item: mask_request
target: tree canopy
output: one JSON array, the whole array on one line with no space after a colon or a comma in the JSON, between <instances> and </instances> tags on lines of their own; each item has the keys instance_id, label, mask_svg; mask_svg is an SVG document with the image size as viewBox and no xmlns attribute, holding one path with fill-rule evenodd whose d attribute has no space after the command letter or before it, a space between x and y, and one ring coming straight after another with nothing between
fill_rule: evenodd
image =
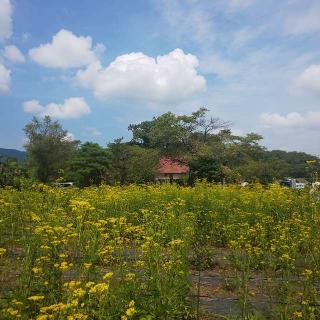
<instances>
[{"instance_id":1,"label":"tree canopy","mask_svg":"<svg viewBox=\"0 0 320 320\"><path fill-rule=\"evenodd\" d=\"M87 142L81 145L75 153L74 156L70 162L69 169L68 178L72 180L82 187L87 186L94 185L98 185L105 180L106 174L108 168L110 163L107 151L97 143Z\"/></svg>"},{"instance_id":2,"label":"tree canopy","mask_svg":"<svg viewBox=\"0 0 320 320\"><path fill-rule=\"evenodd\" d=\"M288 152L280 150L268 151L261 143L263 136L253 132L241 136L233 134L229 127L232 124L217 117L208 116L209 110L205 108L200 108L188 115L178 115L168 112L152 119L135 124L130 124L128 129L132 134L132 138L129 142L119 138L103 147L96 143L88 142L81 144L68 138L68 132L62 128L59 122L53 121L48 116L41 119L35 118L24 128L28 141L26 145L27 157L27 166L32 177L44 182L53 181L63 174L67 179L74 181L80 187L105 183L114 184L143 183L154 181L154 175L160 158L164 156L175 158L189 165L191 171L190 176L190 184L197 179L205 179L210 182L221 182L258 181L262 183L268 183L287 176L308 178L319 165L319 158L302 152ZM6 170L9 175L15 170L15 164L2 164L2 171ZM311 166L307 164L308 159L316 162L316 166Z\"/></svg>"},{"instance_id":3,"label":"tree canopy","mask_svg":"<svg viewBox=\"0 0 320 320\"><path fill-rule=\"evenodd\" d=\"M52 121L49 116L46 116L42 119L35 117L25 126L24 131L28 140L25 146L27 153L27 159L29 168L33 176L43 182L48 182L56 179L59 175L59 171L66 169L68 161L72 158L76 150L79 141L74 141L70 139L67 130L64 130L57 121Z\"/></svg>"}]
</instances>

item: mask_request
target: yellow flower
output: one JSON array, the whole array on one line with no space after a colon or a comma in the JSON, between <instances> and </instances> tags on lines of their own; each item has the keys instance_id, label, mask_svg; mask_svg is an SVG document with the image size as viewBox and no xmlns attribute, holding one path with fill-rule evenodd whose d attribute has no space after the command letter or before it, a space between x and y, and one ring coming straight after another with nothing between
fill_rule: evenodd
<instances>
[{"instance_id":1,"label":"yellow flower","mask_svg":"<svg viewBox=\"0 0 320 320\"><path fill-rule=\"evenodd\" d=\"M236 248L238 244L235 240L232 240L229 242L229 246L231 249L235 249Z\"/></svg>"},{"instance_id":2,"label":"yellow flower","mask_svg":"<svg viewBox=\"0 0 320 320\"><path fill-rule=\"evenodd\" d=\"M19 310L16 310L10 307L11 308L7 308L5 311L12 316L19 317L17 316L21 316L19 314Z\"/></svg>"},{"instance_id":3,"label":"yellow flower","mask_svg":"<svg viewBox=\"0 0 320 320\"><path fill-rule=\"evenodd\" d=\"M139 260L135 262L135 267L138 268L144 268L145 266L145 262L141 260Z\"/></svg>"},{"instance_id":4,"label":"yellow flower","mask_svg":"<svg viewBox=\"0 0 320 320\"><path fill-rule=\"evenodd\" d=\"M300 311L295 311L293 314L294 316L298 318L302 318L303 317L303 313Z\"/></svg>"},{"instance_id":5,"label":"yellow flower","mask_svg":"<svg viewBox=\"0 0 320 320\"><path fill-rule=\"evenodd\" d=\"M44 299L45 297L42 295L36 295L28 297L28 300L33 301L39 301Z\"/></svg>"},{"instance_id":6,"label":"yellow flower","mask_svg":"<svg viewBox=\"0 0 320 320\"><path fill-rule=\"evenodd\" d=\"M33 273L37 274L42 272L42 268L40 267L35 267L33 268L32 269Z\"/></svg>"},{"instance_id":7,"label":"yellow flower","mask_svg":"<svg viewBox=\"0 0 320 320\"><path fill-rule=\"evenodd\" d=\"M135 274L130 272L126 274L125 280L127 281L131 281L135 278Z\"/></svg>"},{"instance_id":8,"label":"yellow flower","mask_svg":"<svg viewBox=\"0 0 320 320\"><path fill-rule=\"evenodd\" d=\"M73 295L77 297L81 297L85 295L86 291L84 289L80 288L76 289L73 293Z\"/></svg>"},{"instance_id":9,"label":"yellow flower","mask_svg":"<svg viewBox=\"0 0 320 320\"><path fill-rule=\"evenodd\" d=\"M48 311L52 311L54 312L63 310L67 308L68 307L67 305L62 303L57 303L59 304L54 304L50 306L46 307L41 307L40 310L41 313L47 313Z\"/></svg>"},{"instance_id":10,"label":"yellow flower","mask_svg":"<svg viewBox=\"0 0 320 320\"><path fill-rule=\"evenodd\" d=\"M5 254L7 250L4 248L0 248L0 257L4 255Z\"/></svg>"},{"instance_id":11,"label":"yellow flower","mask_svg":"<svg viewBox=\"0 0 320 320\"><path fill-rule=\"evenodd\" d=\"M91 268L92 264L93 263L84 263L84 268L88 270L89 269Z\"/></svg>"},{"instance_id":12,"label":"yellow flower","mask_svg":"<svg viewBox=\"0 0 320 320\"><path fill-rule=\"evenodd\" d=\"M41 221L41 218L37 215L33 213L31 213L31 220L35 222L37 222Z\"/></svg>"},{"instance_id":13,"label":"yellow flower","mask_svg":"<svg viewBox=\"0 0 320 320\"><path fill-rule=\"evenodd\" d=\"M286 253L282 254L282 256L280 258L281 261L289 261L290 259L290 258L289 254Z\"/></svg>"},{"instance_id":14,"label":"yellow flower","mask_svg":"<svg viewBox=\"0 0 320 320\"><path fill-rule=\"evenodd\" d=\"M113 272L109 272L107 273L103 276L103 280L107 280L111 278L113 276Z\"/></svg>"},{"instance_id":15,"label":"yellow flower","mask_svg":"<svg viewBox=\"0 0 320 320\"><path fill-rule=\"evenodd\" d=\"M77 307L78 305L78 301L79 300L75 299L71 301L70 306L73 307Z\"/></svg>"},{"instance_id":16,"label":"yellow flower","mask_svg":"<svg viewBox=\"0 0 320 320\"><path fill-rule=\"evenodd\" d=\"M63 286L69 288L73 288L80 285L81 283L81 281L78 281L72 280L68 282L65 282Z\"/></svg>"},{"instance_id":17,"label":"yellow flower","mask_svg":"<svg viewBox=\"0 0 320 320\"><path fill-rule=\"evenodd\" d=\"M182 244L183 244L183 240L179 239L174 239L176 240L173 240L170 242L169 243L170 246L178 246Z\"/></svg>"},{"instance_id":18,"label":"yellow flower","mask_svg":"<svg viewBox=\"0 0 320 320\"><path fill-rule=\"evenodd\" d=\"M109 284L103 283L98 283L89 290L89 293L94 293L101 294L108 290L109 288Z\"/></svg>"},{"instance_id":19,"label":"yellow flower","mask_svg":"<svg viewBox=\"0 0 320 320\"><path fill-rule=\"evenodd\" d=\"M69 263L65 261L63 261L59 264L60 263L56 263L55 262L54 267L58 268L63 271L65 271L74 265L71 263L67 264Z\"/></svg>"},{"instance_id":20,"label":"yellow flower","mask_svg":"<svg viewBox=\"0 0 320 320\"><path fill-rule=\"evenodd\" d=\"M23 305L23 303L15 299L11 301L13 302L12 303L16 305Z\"/></svg>"},{"instance_id":21,"label":"yellow flower","mask_svg":"<svg viewBox=\"0 0 320 320\"><path fill-rule=\"evenodd\" d=\"M86 283L85 287L90 288L93 286L94 286L95 282L90 281Z\"/></svg>"},{"instance_id":22,"label":"yellow flower","mask_svg":"<svg viewBox=\"0 0 320 320\"><path fill-rule=\"evenodd\" d=\"M312 276L313 272L313 271L309 269L305 269L303 272L303 275L307 277L308 277Z\"/></svg>"},{"instance_id":23,"label":"yellow flower","mask_svg":"<svg viewBox=\"0 0 320 320\"><path fill-rule=\"evenodd\" d=\"M135 313L136 312L134 307L130 307L132 308L128 308L126 311L126 315L129 317L133 316Z\"/></svg>"}]
</instances>

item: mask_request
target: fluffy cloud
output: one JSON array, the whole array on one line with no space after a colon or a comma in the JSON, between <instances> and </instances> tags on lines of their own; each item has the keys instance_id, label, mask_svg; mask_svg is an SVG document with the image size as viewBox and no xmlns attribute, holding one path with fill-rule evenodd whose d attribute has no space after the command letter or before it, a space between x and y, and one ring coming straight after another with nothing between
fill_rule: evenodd
<instances>
[{"instance_id":1,"label":"fluffy cloud","mask_svg":"<svg viewBox=\"0 0 320 320\"><path fill-rule=\"evenodd\" d=\"M150 57L142 53L132 53L119 56L104 69L99 62L94 63L90 65L84 70L79 70L76 77L79 84L85 87L92 88L96 97L105 100L113 98L129 99L153 103L171 103L180 102L188 98L194 94L206 90L206 83L205 78L197 73L197 68L199 64L197 57L190 54L186 54L180 49L176 49L166 55L155 57L157 58Z\"/></svg>"},{"instance_id":2,"label":"fluffy cloud","mask_svg":"<svg viewBox=\"0 0 320 320\"><path fill-rule=\"evenodd\" d=\"M23 108L25 112L32 113L36 113L34 114L41 113L43 111L44 107L43 108L37 100L30 100L23 103Z\"/></svg>"},{"instance_id":3,"label":"fluffy cloud","mask_svg":"<svg viewBox=\"0 0 320 320\"><path fill-rule=\"evenodd\" d=\"M263 124L267 126L271 126L294 127L316 127L320 125L320 112L311 112L311 111L304 114L301 114L297 112L293 112L283 116L277 113L263 113L260 118Z\"/></svg>"},{"instance_id":4,"label":"fluffy cloud","mask_svg":"<svg viewBox=\"0 0 320 320\"><path fill-rule=\"evenodd\" d=\"M311 90L317 93L320 93L320 64L318 65L312 65L307 68L297 77L296 82L297 86L302 88Z\"/></svg>"},{"instance_id":5,"label":"fluffy cloud","mask_svg":"<svg viewBox=\"0 0 320 320\"><path fill-rule=\"evenodd\" d=\"M3 56L9 60L13 62L20 63L24 63L25 61L25 57L17 47L13 45L9 45L4 48Z\"/></svg>"},{"instance_id":6,"label":"fluffy cloud","mask_svg":"<svg viewBox=\"0 0 320 320\"><path fill-rule=\"evenodd\" d=\"M36 48L29 49L29 55L31 59L43 66L50 68L75 68L87 65L97 60L97 55L104 51L105 47L101 44L99 44L95 47L93 47L91 37L76 36L70 31L62 29L53 37L51 43L43 44Z\"/></svg>"},{"instance_id":7,"label":"fluffy cloud","mask_svg":"<svg viewBox=\"0 0 320 320\"><path fill-rule=\"evenodd\" d=\"M80 97L70 97L72 98L65 99L63 104L51 103L43 107L37 100L33 100L27 101L23 103L23 108L25 112L32 113L41 116L45 116L47 115L54 118L63 119L73 119L78 118L91 112L90 106L86 102L84 98Z\"/></svg>"},{"instance_id":8,"label":"fluffy cloud","mask_svg":"<svg viewBox=\"0 0 320 320\"><path fill-rule=\"evenodd\" d=\"M9 38L12 34L12 7L10 1L11 0L0 0L0 40L3 40Z\"/></svg>"},{"instance_id":9,"label":"fluffy cloud","mask_svg":"<svg viewBox=\"0 0 320 320\"><path fill-rule=\"evenodd\" d=\"M7 69L1 64L0 65L0 92L5 92L9 91L9 89L11 78L11 71Z\"/></svg>"}]
</instances>

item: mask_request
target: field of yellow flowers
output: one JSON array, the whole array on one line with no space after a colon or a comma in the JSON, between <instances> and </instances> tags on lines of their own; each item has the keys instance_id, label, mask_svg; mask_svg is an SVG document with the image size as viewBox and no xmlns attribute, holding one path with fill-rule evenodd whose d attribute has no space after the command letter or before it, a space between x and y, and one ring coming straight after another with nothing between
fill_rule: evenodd
<instances>
[{"instance_id":1,"label":"field of yellow flowers","mask_svg":"<svg viewBox=\"0 0 320 320\"><path fill-rule=\"evenodd\" d=\"M158 319L320 319L320 206L307 191L291 190L274 185L264 188L258 185L247 188L235 186L221 186L202 183L191 188L172 185L159 185L116 187L105 186L82 189L72 188L66 189L37 185L28 190L0 189L0 319L31 319L35 320L58 319L74 320L131 319L151 320Z\"/></svg>"}]
</instances>

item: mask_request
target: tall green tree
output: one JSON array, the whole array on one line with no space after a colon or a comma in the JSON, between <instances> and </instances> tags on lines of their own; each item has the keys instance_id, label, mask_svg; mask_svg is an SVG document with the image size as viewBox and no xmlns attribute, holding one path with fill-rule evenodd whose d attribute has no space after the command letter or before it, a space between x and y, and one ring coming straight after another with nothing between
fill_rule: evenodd
<instances>
[{"instance_id":1,"label":"tall green tree","mask_svg":"<svg viewBox=\"0 0 320 320\"><path fill-rule=\"evenodd\" d=\"M224 176L223 167L221 161L213 156L207 156L201 156L193 159L189 162L190 170L191 170L190 175L190 180L192 183L195 179L204 180L204 179L209 182L223 182Z\"/></svg>"},{"instance_id":2,"label":"tall green tree","mask_svg":"<svg viewBox=\"0 0 320 320\"><path fill-rule=\"evenodd\" d=\"M108 181L113 184L119 182L120 184L137 183L146 183L154 180L154 171L159 161L159 154L158 150L139 146L123 142L121 138L109 144L107 149L109 154L110 164L108 171Z\"/></svg>"},{"instance_id":3,"label":"tall green tree","mask_svg":"<svg viewBox=\"0 0 320 320\"><path fill-rule=\"evenodd\" d=\"M153 182L154 178L155 170L159 163L160 155L157 149L149 149L134 145L129 147L130 156L128 160L128 172L127 181L130 183L142 183Z\"/></svg>"},{"instance_id":4,"label":"tall green tree","mask_svg":"<svg viewBox=\"0 0 320 320\"><path fill-rule=\"evenodd\" d=\"M110 162L109 160L107 151L98 144L90 142L87 142L82 144L76 152L73 158L70 162L68 178L75 182L78 185L82 187L89 186L93 184L98 185L102 183L106 178L106 173Z\"/></svg>"},{"instance_id":5,"label":"tall green tree","mask_svg":"<svg viewBox=\"0 0 320 320\"><path fill-rule=\"evenodd\" d=\"M128 178L129 162L128 162L130 155L129 145L123 142L123 138L119 138L114 140L114 142L108 144L108 148L107 148L110 161L110 168L108 172L108 179L109 183L113 184L118 182L121 184L127 183Z\"/></svg>"},{"instance_id":6,"label":"tall green tree","mask_svg":"<svg viewBox=\"0 0 320 320\"><path fill-rule=\"evenodd\" d=\"M25 126L24 131L28 140L25 146L27 153L27 161L32 174L35 178L45 183L52 181L58 177L60 170L66 169L69 161L73 156L79 142L70 140L68 135L68 131L63 129L59 122L53 121L48 115L43 118L34 117L31 122Z\"/></svg>"}]
</instances>

